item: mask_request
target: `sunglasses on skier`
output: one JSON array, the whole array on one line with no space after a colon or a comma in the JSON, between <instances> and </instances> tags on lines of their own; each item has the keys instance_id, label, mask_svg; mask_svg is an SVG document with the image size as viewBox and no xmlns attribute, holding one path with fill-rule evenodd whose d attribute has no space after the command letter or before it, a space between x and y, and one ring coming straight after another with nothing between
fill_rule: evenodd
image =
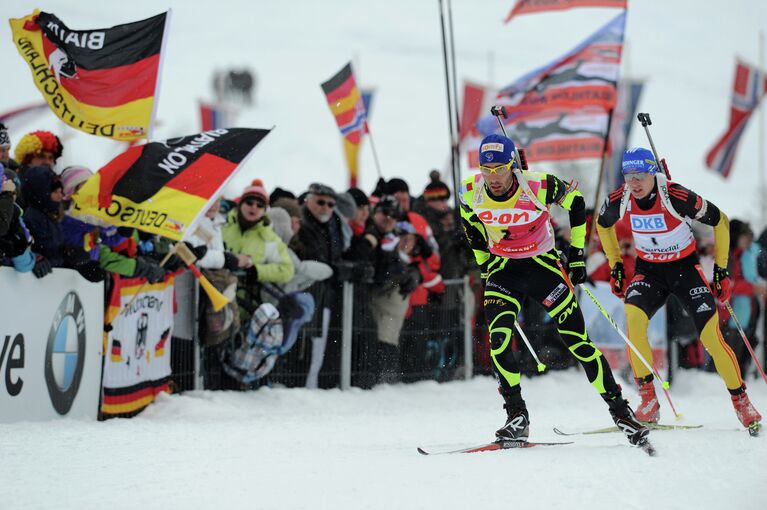
<instances>
[{"instance_id":1,"label":"sunglasses on skier","mask_svg":"<svg viewBox=\"0 0 767 510\"><path fill-rule=\"evenodd\" d=\"M491 174L495 174L499 176L504 176L508 174L511 170L513 164L513 160L509 162L495 167L480 166L480 170L483 176L490 176Z\"/></svg>"},{"instance_id":2,"label":"sunglasses on skier","mask_svg":"<svg viewBox=\"0 0 767 510\"><path fill-rule=\"evenodd\" d=\"M639 173L635 172L629 173L623 174L624 178L627 183L633 181L644 181L653 174L642 172Z\"/></svg>"}]
</instances>

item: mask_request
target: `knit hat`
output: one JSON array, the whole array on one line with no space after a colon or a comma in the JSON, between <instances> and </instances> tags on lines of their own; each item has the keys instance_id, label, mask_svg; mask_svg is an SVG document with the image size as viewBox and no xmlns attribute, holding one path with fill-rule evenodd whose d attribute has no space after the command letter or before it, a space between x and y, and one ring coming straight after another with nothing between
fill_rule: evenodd
<instances>
[{"instance_id":1,"label":"knit hat","mask_svg":"<svg viewBox=\"0 0 767 510\"><path fill-rule=\"evenodd\" d=\"M336 206L338 211L344 218L349 219L353 218L356 212L357 208L356 202L350 193L346 192L336 195Z\"/></svg>"},{"instance_id":2,"label":"knit hat","mask_svg":"<svg viewBox=\"0 0 767 510\"><path fill-rule=\"evenodd\" d=\"M29 159L34 156L39 155L44 151L52 152L56 161L63 154L63 146L59 138L49 131L34 131L23 136L16 146L15 153L15 158L20 164L25 165L29 163Z\"/></svg>"},{"instance_id":3,"label":"knit hat","mask_svg":"<svg viewBox=\"0 0 767 510\"><path fill-rule=\"evenodd\" d=\"M249 196L255 196L263 199L266 205L269 205L269 196L265 188L261 179L254 179L249 186L244 189L239 201L241 203Z\"/></svg>"},{"instance_id":4,"label":"knit hat","mask_svg":"<svg viewBox=\"0 0 767 510\"><path fill-rule=\"evenodd\" d=\"M301 218L301 212L300 207L297 200L285 197L275 200L271 205L272 208L281 208L288 212L291 217Z\"/></svg>"},{"instance_id":5,"label":"knit hat","mask_svg":"<svg viewBox=\"0 0 767 510\"><path fill-rule=\"evenodd\" d=\"M277 186L272 192L269 197L269 202L273 204L279 199L285 198L296 199L295 194L287 190L285 190Z\"/></svg>"},{"instance_id":6,"label":"knit hat","mask_svg":"<svg viewBox=\"0 0 767 510\"><path fill-rule=\"evenodd\" d=\"M435 175L437 176L431 175L432 181L424 188L423 197L426 201L437 200L446 200L450 198L451 194L447 185L439 179L439 174Z\"/></svg>"},{"instance_id":7,"label":"knit hat","mask_svg":"<svg viewBox=\"0 0 767 510\"><path fill-rule=\"evenodd\" d=\"M657 171L657 165L653 154L650 150L643 148L631 148L624 151L622 163L622 174L633 173L644 173L655 174Z\"/></svg>"},{"instance_id":8,"label":"knit hat","mask_svg":"<svg viewBox=\"0 0 767 510\"><path fill-rule=\"evenodd\" d=\"M385 188L386 194L392 195L398 192L405 192L409 193L409 187L407 183L403 179L399 178L391 178L387 183Z\"/></svg>"},{"instance_id":9,"label":"knit hat","mask_svg":"<svg viewBox=\"0 0 767 510\"><path fill-rule=\"evenodd\" d=\"M483 139L480 145L479 156L479 161L480 165L491 163L498 163L505 164L514 160L515 145L512 140L505 136L497 134L490 134ZM516 161L513 166L516 168Z\"/></svg>"},{"instance_id":10,"label":"knit hat","mask_svg":"<svg viewBox=\"0 0 767 510\"><path fill-rule=\"evenodd\" d=\"M64 200L68 200L71 197L78 185L88 180L93 174L88 168L81 166L69 166L63 170L60 176L63 187Z\"/></svg>"},{"instance_id":11,"label":"knit hat","mask_svg":"<svg viewBox=\"0 0 767 510\"><path fill-rule=\"evenodd\" d=\"M398 201L395 196L387 195L383 195L374 208L374 213L379 211L390 217L398 217L401 213L401 209Z\"/></svg>"},{"instance_id":12,"label":"knit hat","mask_svg":"<svg viewBox=\"0 0 767 510\"><path fill-rule=\"evenodd\" d=\"M353 199L357 207L361 207L370 204L369 198L367 196L363 191L355 187L351 187L347 192Z\"/></svg>"},{"instance_id":13,"label":"knit hat","mask_svg":"<svg viewBox=\"0 0 767 510\"><path fill-rule=\"evenodd\" d=\"M4 124L0 123L0 147L10 147L11 143L8 133L7 128Z\"/></svg>"}]
</instances>

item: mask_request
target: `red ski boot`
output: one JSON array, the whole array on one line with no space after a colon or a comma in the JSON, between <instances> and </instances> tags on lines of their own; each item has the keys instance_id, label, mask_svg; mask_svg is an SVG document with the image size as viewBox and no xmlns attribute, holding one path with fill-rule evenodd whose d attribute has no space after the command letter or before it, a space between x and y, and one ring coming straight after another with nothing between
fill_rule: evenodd
<instances>
[{"instance_id":1,"label":"red ski boot","mask_svg":"<svg viewBox=\"0 0 767 510\"><path fill-rule=\"evenodd\" d=\"M639 393L641 400L640 404L636 407L635 416L639 421L647 423L658 423L660 416L660 409L659 402L656 395L652 377L648 379L637 379L636 381L639 386Z\"/></svg>"},{"instance_id":2,"label":"red ski boot","mask_svg":"<svg viewBox=\"0 0 767 510\"><path fill-rule=\"evenodd\" d=\"M751 403L744 389L741 393L731 396L732 402L737 416L743 426L749 429L749 433L753 435L757 435L760 429L760 422L762 418Z\"/></svg>"}]
</instances>

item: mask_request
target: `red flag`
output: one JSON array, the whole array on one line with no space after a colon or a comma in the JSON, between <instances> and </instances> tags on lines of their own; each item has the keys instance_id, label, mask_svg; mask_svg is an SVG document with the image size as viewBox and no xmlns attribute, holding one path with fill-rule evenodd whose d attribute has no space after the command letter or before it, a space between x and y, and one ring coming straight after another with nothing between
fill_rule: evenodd
<instances>
[{"instance_id":1,"label":"red flag","mask_svg":"<svg viewBox=\"0 0 767 510\"><path fill-rule=\"evenodd\" d=\"M557 11L580 7L594 7L621 8L625 9L627 6L627 0L518 0L503 22L507 23L514 17L518 15L536 13L548 11Z\"/></svg>"},{"instance_id":2,"label":"red flag","mask_svg":"<svg viewBox=\"0 0 767 510\"><path fill-rule=\"evenodd\" d=\"M764 72L741 61L737 61L733 87L730 120L727 130L708 153L705 160L707 167L720 173L726 178L730 173L739 141L748 121L762 98L767 92L767 79Z\"/></svg>"}]
</instances>

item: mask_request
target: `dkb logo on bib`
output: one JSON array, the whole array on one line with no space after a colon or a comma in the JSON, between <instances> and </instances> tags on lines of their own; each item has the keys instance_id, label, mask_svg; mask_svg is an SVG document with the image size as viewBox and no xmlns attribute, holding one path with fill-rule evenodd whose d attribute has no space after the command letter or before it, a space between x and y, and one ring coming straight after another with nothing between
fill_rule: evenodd
<instances>
[{"instance_id":1,"label":"dkb logo on bib","mask_svg":"<svg viewBox=\"0 0 767 510\"><path fill-rule=\"evenodd\" d=\"M667 230L664 214L654 214L652 215L631 215L631 220L632 230L636 232L655 232Z\"/></svg>"}]
</instances>

